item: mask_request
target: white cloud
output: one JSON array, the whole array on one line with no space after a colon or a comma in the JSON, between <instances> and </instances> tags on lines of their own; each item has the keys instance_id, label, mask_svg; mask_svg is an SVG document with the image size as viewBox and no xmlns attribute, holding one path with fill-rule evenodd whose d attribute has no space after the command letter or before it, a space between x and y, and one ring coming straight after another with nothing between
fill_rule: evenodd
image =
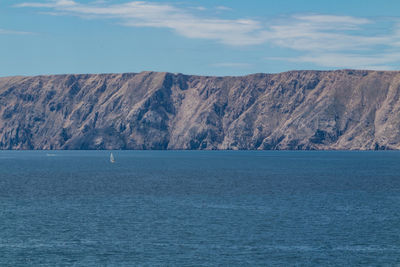
<instances>
[{"instance_id":1,"label":"white cloud","mask_svg":"<svg viewBox=\"0 0 400 267\"><path fill-rule=\"evenodd\" d=\"M216 9L218 10L225 11L229 11L234 10L232 8L224 6L217 6Z\"/></svg>"},{"instance_id":2,"label":"white cloud","mask_svg":"<svg viewBox=\"0 0 400 267\"><path fill-rule=\"evenodd\" d=\"M195 6L197 7L193 7L193 9L201 11L203 11L207 10L205 7L201 6Z\"/></svg>"},{"instance_id":3,"label":"white cloud","mask_svg":"<svg viewBox=\"0 0 400 267\"><path fill-rule=\"evenodd\" d=\"M297 59L301 61L313 63L319 65L329 67L352 68L362 68L364 69L373 66L376 68L382 65L390 63L394 63L400 61L400 53L388 53L373 55L366 55L348 54L335 53L331 54L321 54L316 56L314 55L302 56Z\"/></svg>"},{"instance_id":4,"label":"white cloud","mask_svg":"<svg viewBox=\"0 0 400 267\"><path fill-rule=\"evenodd\" d=\"M16 7L24 7L47 8L52 9L52 13L57 12L61 15L67 14L88 18L106 18L119 19L121 24L126 26L141 27L154 27L171 29L175 31L179 34L189 38L198 38L215 40L221 43L236 46L251 45L262 44L265 40L265 34L262 30L260 22L249 19L242 19L230 20L214 18L204 18L193 15L188 10L168 4L155 3L144 1L137 1L120 4L105 5L91 4L82 4L69 0L59 0L45 3L37 2L29 2L16 5Z\"/></svg>"},{"instance_id":5,"label":"white cloud","mask_svg":"<svg viewBox=\"0 0 400 267\"><path fill-rule=\"evenodd\" d=\"M372 21L364 18L360 18L348 16L326 15L316 14L313 15L300 15L292 16L295 18L302 21L307 21L313 23L317 26L334 26L334 25L338 26L338 24L339 24L346 27L351 26L352 29L355 25L361 25L371 23Z\"/></svg>"},{"instance_id":6,"label":"white cloud","mask_svg":"<svg viewBox=\"0 0 400 267\"><path fill-rule=\"evenodd\" d=\"M16 35L29 35L34 33L31 32L19 31L11 30L1 29L0 27L0 34Z\"/></svg>"},{"instance_id":7,"label":"white cloud","mask_svg":"<svg viewBox=\"0 0 400 267\"><path fill-rule=\"evenodd\" d=\"M237 68L248 68L252 66L252 65L248 63L232 62L222 62L220 63L216 63L211 66L216 67L220 67Z\"/></svg>"},{"instance_id":8,"label":"white cloud","mask_svg":"<svg viewBox=\"0 0 400 267\"><path fill-rule=\"evenodd\" d=\"M39 3L35 2L29 3L30 2L18 4L17 3L16 7L44 7L51 8L64 7L73 6L77 4L77 3L71 0L57 0L59 1L55 1L46 3Z\"/></svg>"},{"instance_id":9,"label":"white cloud","mask_svg":"<svg viewBox=\"0 0 400 267\"><path fill-rule=\"evenodd\" d=\"M304 15L302 16L294 16L289 20L278 23L270 27L271 31L270 42L280 47L285 47L299 52L304 55L293 57L267 58L267 60L280 60L299 63L312 63L318 66L337 68L376 69L387 69L392 68L387 64L400 64L400 53L398 51L400 47L400 35L394 24L391 34L369 35L369 27L376 25L376 22L370 19L360 18L345 16L319 15Z\"/></svg>"},{"instance_id":10,"label":"white cloud","mask_svg":"<svg viewBox=\"0 0 400 267\"><path fill-rule=\"evenodd\" d=\"M145 1L134 1L121 4L110 4L106 1L98 1L85 4L70 0L55 0L44 2L28 2L16 5L18 7L30 7L37 8L55 15L70 15L88 18L112 19L123 25L131 27L146 27L167 28L184 37L191 38L207 39L231 46L271 45L296 51L302 55L296 57L297 62L307 62L322 66L345 68L361 68L365 66L386 66L390 64L398 64L400 59L392 53L400 48L400 25L392 21L389 31L380 34L376 32L378 22L371 18L318 14L306 14L289 16L278 18L271 18L264 20L248 18L244 19L224 19L216 17L208 17L192 14L193 8L185 8L170 4ZM219 6L217 10L229 10L229 8ZM288 61L294 61L289 58L282 58ZM373 28L375 34L371 33Z\"/></svg>"},{"instance_id":11,"label":"white cloud","mask_svg":"<svg viewBox=\"0 0 400 267\"><path fill-rule=\"evenodd\" d=\"M325 67L334 68L345 68L381 70L388 70L394 68L386 64L396 63L400 62L400 53L396 52L386 52L384 53L368 55L345 53L332 53L310 54L302 56L294 57L268 57L264 59L269 60L286 61L290 62L301 63L303 62L316 64L316 65Z\"/></svg>"},{"instance_id":12,"label":"white cloud","mask_svg":"<svg viewBox=\"0 0 400 267\"><path fill-rule=\"evenodd\" d=\"M319 15L311 15L309 16L294 16L289 20L270 26L269 38L271 42L279 46L301 51L324 51L357 50L355 51L370 49L378 45L388 45L396 37L392 35L370 36L361 34L368 32L368 28L362 28L374 23L366 19L345 16Z\"/></svg>"}]
</instances>

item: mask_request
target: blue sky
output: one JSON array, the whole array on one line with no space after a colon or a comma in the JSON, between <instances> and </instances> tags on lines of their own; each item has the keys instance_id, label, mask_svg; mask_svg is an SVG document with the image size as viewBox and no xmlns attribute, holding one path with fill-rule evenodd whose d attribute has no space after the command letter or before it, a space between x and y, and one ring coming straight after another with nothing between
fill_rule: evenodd
<instances>
[{"instance_id":1,"label":"blue sky","mask_svg":"<svg viewBox=\"0 0 400 267\"><path fill-rule=\"evenodd\" d=\"M334 1L316 0L283 0L277 1L259 0L237 1L233 0L175 1L140 1L32 0L2 0L0 4L0 76L72 73L104 73L137 72L145 70L177 72L204 75L242 75L261 72L272 73L298 69L342 69L347 68L389 70L400 70L400 1L396 0L338 0Z\"/></svg>"}]
</instances>

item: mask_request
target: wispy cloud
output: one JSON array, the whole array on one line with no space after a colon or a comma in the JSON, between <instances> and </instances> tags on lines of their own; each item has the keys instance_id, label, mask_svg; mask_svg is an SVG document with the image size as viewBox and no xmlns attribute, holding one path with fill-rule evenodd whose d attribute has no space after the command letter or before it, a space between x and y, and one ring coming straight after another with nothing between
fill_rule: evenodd
<instances>
[{"instance_id":1,"label":"wispy cloud","mask_svg":"<svg viewBox=\"0 0 400 267\"><path fill-rule=\"evenodd\" d=\"M39 7L56 8L60 8L77 5L77 3L71 0L56 0L58 1L53 1L44 3L34 2L29 2L18 4L17 3L16 7ZM99 3L95 2L93 3L97 4Z\"/></svg>"},{"instance_id":2,"label":"wispy cloud","mask_svg":"<svg viewBox=\"0 0 400 267\"><path fill-rule=\"evenodd\" d=\"M302 51L328 51L351 50L363 50L372 48L372 46L386 44L396 36L391 35L371 36L361 34L369 31L361 26L373 25L373 21L361 18L357 18L345 16L317 15L310 15L308 16L296 16L270 27L270 36L272 42L280 46Z\"/></svg>"},{"instance_id":3,"label":"wispy cloud","mask_svg":"<svg viewBox=\"0 0 400 267\"><path fill-rule=\"evenodd\" d=\"M197 7L193 7L193 9L201 11L203 11L207 10L205 7L201 6L195 6Z\"/></svg>"},{"instance_id":4,"label":"wispy cloud","mask_svg":"<svg viewBox=\"0 0 400 267\"><path fill-rule=\"evenodd\" d=\"M369 65L378 68L392 64L399 64L400 56L392 51L398 51L400 47L400 24L390 20L386 21L390 28L385 27L384 31L379 31L378 22L372 18L367 18L321 14L305 14L273 18L263 20L250 18L226 19L215 17L206 17L202 11L200 15L194 12L193 8L186 8L171 4L145 1L136 1L120 4L111 4L106 1L98 1L85 4L70 0L54 0L45 2L28 2L15 5L19 7L27 7L36 8L54 15L69 15L92 19L112 19L125 26L134 27L144 27L167 28L182 36L189 38L209 39L226 45L237 46L271 45L295 51L300 55L295 58L278 58L281 60L312 63L321 66L340 68L364 68ZM229 10L229 7L215 7L220 10Z\"/></svg>"},{"instance_id":5,"label":"wispy cloud","mask_svg":"<svg viewBox=\"0 0 400 267\"><path fill-rule=\"evenodd\" d=\"M19 31L11 30L1 29L0 27L0 34L15 35L29 35L34 33L31 32Z\"/></svg>"},{"instance_id":6,"label":"wispy cloud","mask_svg":"<svg viewBox=\"0 0 400 267\"><path fill-rule=\"evenodd\" d=\"M216 8L217 10L226 11L231 11L232 9L232 8L224 6L217 6Z\"/></svg>"},{"instance_id":7,"label":"wispy cloud","mask_svg":"<svg viewBox=\"0 0 400 267\"><path fill-rule=\"evenodd\" d=\"M101 18L118 19L122 25L136 27L148 27L167 28L173 30L179 34L189 38L198 38L215 40L221 43L236 46L251 45L262 44L265 40L264 33L260 22L250 19L240 19L232 20L213 18L203 18L190 13L188 9L179 8L169 4L155 3L143 1L137 1L120 4L83 4L70 0L60 0L49 2L27 2L16 5L16 7L25 7L44 8L51 9L53 14L63 15L67 14L87 18Z\"/></svg>"},{"instance_id":8,"label":"wispy cloud","mask_svg":"<svg viewBox=\"0 0 400 267\"><path fill-rule=\"evenodd\" d=\"M390 69L394 67L387 65L400 62L400 53L396 52L387 52L379 54L366 55L353 53L341 53L331 53L311 54L302 56L294 57L269 57L265 58L266 60L279 61L286 61L298 63L306 62L307 63L312 63L319 66L341 68L369 69L379 70Z\"/></svg>"},{"instance_id":9,"label":"wispy cloud","mask_svg":"<svg viewBox=\"0 0 400 267\"><path fill-rule=\"evenodd\" d=\"M300 61L313 63L317 65L329 67L350 68L375 69L389 69L393 68L385 64L400 62L400 53L386 53L370 55L348 54L334 53L332 54L322 54L315 57L310 55L302 56L297 59Z\"/></svg>"},{"instance_id":10,"label":"wispy cloud","mask_svg":"<svg viewBox=\"0 0 400 267\"><path fill-rule=\"evenodd\" d=\"M377 22L371 19L360 18L345 16L319 15L305 15L301 16L294 16L289 19L270 27L271 31L271 42L280 47L286 47L304 54L293 58L294 57L266 58L269 60L273 59L299 63L300 62L312 63L319 66L338 68L383 69L388 68L388 64L400 64L400 53L396 51L400 48L400 32L395 23L391 23L393 28L390 33L374 35L370 33L370 27L376 26Z\"/></svg>"},{"instance_id":11,"label":"wispy cloud","mask_svg":"<svg viewBox=\"0 0 400 267\"><path fill-rule=\"evenodd\" d=\"M237 68L248 68L252 66L252 64L239 62L222 62L220 63L216 63L211 65L214 67L220 67Z\"/></svg>"}]
</instances>

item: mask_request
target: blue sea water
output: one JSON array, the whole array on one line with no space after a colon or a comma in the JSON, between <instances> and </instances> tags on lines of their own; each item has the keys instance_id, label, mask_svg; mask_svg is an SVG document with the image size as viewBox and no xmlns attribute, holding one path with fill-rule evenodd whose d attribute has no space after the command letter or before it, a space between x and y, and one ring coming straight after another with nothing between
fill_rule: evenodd
<instances>
[{"instance_id":1,"label":"blue sea water","mask_svg":"<svg viewBox=\"0 0 400 267\"><path fill-rule=\"evenodd\" d=\"M398 266L400 262L400 152L287 151L113 151L117 163L109 163L109 151L0 151L0 266L144 266L355 266L360 265L383 266Z\"/></svg>"}]
</instances>

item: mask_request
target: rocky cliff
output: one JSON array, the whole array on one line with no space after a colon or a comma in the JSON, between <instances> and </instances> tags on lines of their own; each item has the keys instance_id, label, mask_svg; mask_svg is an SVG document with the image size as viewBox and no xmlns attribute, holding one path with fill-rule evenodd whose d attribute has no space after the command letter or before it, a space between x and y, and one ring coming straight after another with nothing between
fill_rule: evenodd
<instances>
[{"instance_id":1,"label":"rocky cliff","mask_svg":"<svg viewBox=\"0 0 400 267\"><path fill-rule=\"evenodd\" d=\"M7 149L298 149L400 149L400 72L341 70L337 71L294 71L276 74L257 74L240 77L213 77L151 72L116 74L82 75L60 75L25 77L10 77L0 78L0 149Z\"/></svg>"}]
</instances>

